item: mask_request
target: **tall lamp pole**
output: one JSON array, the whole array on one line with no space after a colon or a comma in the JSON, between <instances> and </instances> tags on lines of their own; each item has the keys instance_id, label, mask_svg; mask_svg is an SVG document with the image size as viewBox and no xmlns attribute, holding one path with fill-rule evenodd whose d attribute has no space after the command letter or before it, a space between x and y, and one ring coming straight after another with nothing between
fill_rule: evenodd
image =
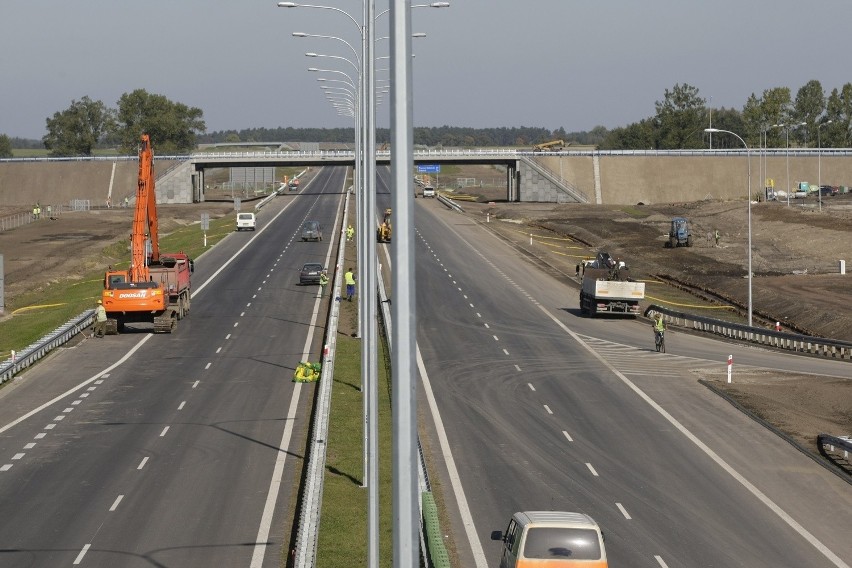
<instances>
[{"instance_id":1,"label":"tall lamp pole","mask_svg":"<svg viewBox=\"0 0 852 568\"><path fill-rule=\"evenodd\" d=\"M745 148L747 153L748 173L748 189L747 202L748 206L747 210L748 226L748 251L747 255L748 271L748 324L751 328L753 324L752 282L752 227L751 204L752 197L751 192L751 176L750 149L742 137L733 132L726 130L711 128L707 128L704 132L713 133L724 133L729 134L735 137L742 143Z\"/></svg>"},{"instance_id":2,"label":"tall lamp pole","mask_svg":"<svg viewBox=\"0 0 852 568\"><path fill-rule=\"evenodd\" d=\"M820 130L822 127L832 123L832 120L829 120L824 123L817 125L818 141L818 189L819 211L821 211L821 197L822 193L821 176L821 147Z\"/></svg>"}]
</instances>

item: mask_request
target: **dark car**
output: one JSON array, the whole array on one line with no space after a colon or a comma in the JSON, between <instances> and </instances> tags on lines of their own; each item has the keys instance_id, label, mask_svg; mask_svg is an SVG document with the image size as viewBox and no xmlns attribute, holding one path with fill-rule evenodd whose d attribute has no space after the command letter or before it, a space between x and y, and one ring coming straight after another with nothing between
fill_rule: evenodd
<instances>
[{"instance_id":1,"label":"dark car","mask_svg":"<svg viewBox=\"0 0 852 568\"><path fill-rule=\"evenodd\" d=\"M319 222L315 221L306 221L302 227L301 240L304 241L322 241L323 239L322 228Z\"/></svg>"},{"instance_id":2,"label":"dark car","mask_svg":"<svg viewBox=\"0 0 852 568\"><path fill-rule=\"evenodd\" d=\"M819 190L821 196L833 196L839 194L839 188L830 186L822 185Z\"/></svg>"},{"instance_id":3,"label":"dark car","mask_svg":"<svg viewBox=\"0 0 852 568\"><path fill-rule=\"evenodd\" d=\"M320 280L320 276L324 269L323 265L318 263L305 263L300 271L299 280L300 285L313 284L319 284Z\"/></svg>"}]
</instances>

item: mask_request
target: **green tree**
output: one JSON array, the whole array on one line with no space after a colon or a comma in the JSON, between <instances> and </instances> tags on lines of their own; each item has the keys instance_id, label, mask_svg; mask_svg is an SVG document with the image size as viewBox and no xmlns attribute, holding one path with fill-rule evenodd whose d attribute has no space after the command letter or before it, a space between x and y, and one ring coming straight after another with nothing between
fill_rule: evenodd
<instances>
[{"instance_id":1,"label":"green tree","mask_svg":"<svg viewBox=\"0 0 852 568\"><path fill-rule=\"evenodd\" d=\"M646 118L637 123L630 124L626 127L612 129L601 142L599 147L604 150L619 149L656 149L658 146L656 135L657 130L655 120L650 118Z\"/></svg>"},{"instance_id":2,"label":"green tree","mask_svg":"<svg viewBox=\"0 0 852 568\"><path fill-rule=\"evenodd\" d=\"M9 137L4 134L0 134L0 158L12 158L13 156L11 141Z\"/></svg>"},{"instance_id":3,"label":"green tree","mask_svg":"<svg viewBox=\"0 0 852 568\"><path fill-rule=\"evenodd\" d=\"M42 139L44 145L53 156L91 156L94 148L105 135L113 125L113 113L100 101L94 101L85 95L80 101L73 100L69 108L63 111L54 113L53 117L46 119L47 134Z\"/></svg>"},{"instance_id":4,"label":"green tree","mask_svg":"<svg viewBox=\"0 0 852 568\"><path fill-rule=\"evenodd\" d=\"M684 83L683 85L676 84L671 91L665 89L664 100L655 102L658 133L659 149L680 149L701 146L701 134L705 126L704 120L706 100L699 96L697 88Z\"/></svg>"},{"instance_id":5,"label":"green tree","mask_svg":"<svg viewBox=\"0 0 852 568\"><path fill-rule=\"evenodd\" d=\"M826 104L826 98L821 83L817 80L811 80L799 89L796 96L793 115L796 122L799 123L804 122L806 131L804 138L806 146L816 146L817 138L816 128L817 118L825 112Z\"/></svg>"},{"instance_id":6,"label":"green tree","mask_svg":"<svg viewBox=\"0 0 852 568\"><path fill-rule=\"evenodd\" d=\"M146 133L150 135L155 151L162 155L188 153L196 147L198 136L207 129L200 109L171 101L163 95L150 94L142 88L129 93L124 93L118 101L116 135L122 152L129 154L135 153L141 134Z\"/></svg>"},{"instance_id":7,"label":"green tree","mask_svg":"<svg viewBox=\"0 0 852 568\"><path fill-rule=\"evenodd\" d=\"M821 140L822 147L839 147L848 148L852 143L852 83L846 83L840 91L833 89L827 100L825 119L833 122L822 129Z\"/></svg>"}]
</instances>

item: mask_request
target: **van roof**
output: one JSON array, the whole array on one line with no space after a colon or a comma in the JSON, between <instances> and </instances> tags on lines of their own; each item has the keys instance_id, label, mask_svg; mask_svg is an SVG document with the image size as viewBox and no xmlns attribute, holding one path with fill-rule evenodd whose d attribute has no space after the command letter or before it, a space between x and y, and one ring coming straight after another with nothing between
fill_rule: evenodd
<instances>
[{"instance_id":1,"label":"van roof","mask_svg":"<svg viewBox=\"0 0 852 568\"><path fill-rule=\"evenodd\" d=\"M519 522L524 525L530 524L545 525L557 524L560 526L570 526L583 527L598 526L592 517L583 513L554 511L526 511L524 512L519 512L514 515Z\"/></svg>"}]
</instances>

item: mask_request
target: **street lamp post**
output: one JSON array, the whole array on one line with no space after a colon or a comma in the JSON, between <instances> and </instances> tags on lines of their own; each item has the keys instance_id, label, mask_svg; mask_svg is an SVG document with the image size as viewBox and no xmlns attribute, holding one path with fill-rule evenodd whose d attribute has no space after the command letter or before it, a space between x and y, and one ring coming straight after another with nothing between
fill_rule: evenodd
<instances>
[{"instance_id":1,"label":"street lamp post","mask_svg":"<svg viewBox=\"0 0 852 568\"><path fill-rule=\"evenodd\" d=\"M819 211L821 211L821 197L822 193L821 176L821 147L820 130L822 127L832 123L832 120L829 120L824 123L817 125L818 141L818 189Z\"/></svg>"},{"instance_id":2,"label":"street lamp post","mask_svg":"<svg viewBox=\"0 0 852 568\"><path fill-rule=\"evenodd\" d=\"M748 206L747 210L748 250L747 254L748 274L748 324L751 328L753 324L752 284L752 227L751 204L752 197L751 192L751 175L750 150L743 138L733 132L726 130L711 128L707 128L704 132L713 133L724 133L732 135L739 139L745 148L747 153L748 171L748 189L747 202Z\"/></svg>"},{"instance_id":3,"label":"street lamp post","mask_svg":"<svg viewBox=\"0 0 852 568\"><path fill-rule=\"evenodd\" d=\"M784 123L773 124L772 127L779 127L785 129L786 153L786 166L787 188L787 205L790 206L790 196L791 190L789 170L789 132L791 128L802 126L807 123L803 122L792 125Z\"/></svg>"}]
</instances>

